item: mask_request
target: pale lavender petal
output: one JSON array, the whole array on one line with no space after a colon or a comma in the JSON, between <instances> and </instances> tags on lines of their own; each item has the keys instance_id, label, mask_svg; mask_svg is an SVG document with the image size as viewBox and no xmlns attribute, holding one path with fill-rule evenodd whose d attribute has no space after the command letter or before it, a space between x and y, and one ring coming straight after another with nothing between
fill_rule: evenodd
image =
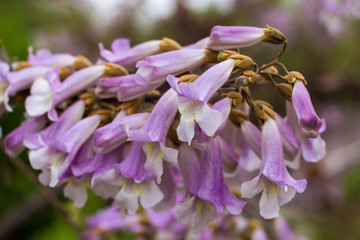
<instances>
[{"instance_id":1,"label":"pale lavender petal","mask_svg":"<svg viewBox=\"0 0 360 240\"><path fill-rule=\"evenodd\" d=\"M281 206L287 203L293 199L296 193L296 190L290 187L288 187L287 186L286 191L284 189L280 188L277 189L277 193L279 206Z\"/></svg>"},{"instance_id":2,"label":"pale lavender petal","mask_svg":"<svg viewBox=\"0 0 360 240\"><path fill-rule=\"evenodd\" d=\"M317 162L321 159L325 157L326 153L326 144L324 140L322 139L320 135L318 135L315 139L304 137L302 139L302 144L301 149L303 157L306 161L311 162Z\"/></svg>"},{"instance_id":3,"label":"pale lavender petal","mask_svg":"<svg viewBox=\"0 0 360 240\"><path fill-rule=\"evenodd\" d=\"M235 65L236 59L229 59L219 63L210 68L206 71L197 79L191 83L179 83L180 94L181 96L189 98L200 101L207 102L212 96L228 79L231 74L233 69Z\"/></svg>"},{"instance_id":4,"label":"pale lavender petal","mask_svg":"<svg viewBox=\"0 0 360 240\"><path fill-rule=\"evenodd\" d=\"M33 65L38 66L46 66L50 67L65 66L69 66L73 65L76 59L76 57L69 54L64 53L58 54L52 54L49 50L45 49L39 49L34 56L33 52L33 48L29 46L29 51L28 62Z\"/></svg>"},{"instance_id":5,"label":"pale lavender petal","mask_svg":"<svg viewBox=\"0 0 360 240\"><path fill-rule=\"evenodd\" d=\"M121 189L117 194L115 197L114 202L116 205L122 208L127 210L128 214L132 215L135 214L137 210L139 205L138 200L140 191L139 190L139 184L130 181L126 181L126 182Z\"/></svg>"},{"instance_id":6,"label":"pale lavender petal","mask_svg":"<svg viewBox=\"0 0 360 240\"><path fill-rule=\"evenodd\" d=\"M136 62L148 56L155 54L160 49L159 44L162 40L154 40L145 42L134 46L130 49L130 42L126 39L117 39L112 43L112 48L113 52L104 49L103 45L99 43L101 57L102 55L107 61L112 62L119 64L123 66L132 68Z\"/></svg>"},{"instance_id":7,"label":"pale lavender petal","mask_svg":"<svg viewBox=\"0 0 360 240\"><path fill-rule=\"evenodd\" d=\"M227 49L247 47L255 44L261 41L265 36L264 32L264 28L249 27L241 26L216 26L212 28L209 41L208 43L208 47L214 50L222 50Z\"/></svg>"},{"instance_id":8,"label":"pale lavender petal","mask_svg":"<svg viewBox=\"0 0 360 240\"><path fill-rule=\"evenodd\" d=\"M73 180L69 180L65 188L64 189L64 195L74 201L74 205L77 207L82 208L85 204L87 200L88 196L87 195L87 191L86 180L77 180L71 179Z\"/></svg>"},{"instance_id":9,"label":"pale lavender petal","mask_svg":"<svg viewBox=\"0 0 360 240\"><path fill-rule=\"evenodd\" d=\"M150 180L151 181L146 181L142 183L141 182L142 188L142 190L139 197L141 205L146 209L152 207L158 203L162 200L164 196L163 194L156 183L155 182Z\"/></svg>"},{"instance_id":10,"label":"pale lavender petal","mask_svg":"<svg viewBox=\"0 0 360 240\"><path fill-rule=\"evenodd\" d=\"M169 74L176 75L191 69L201 64L205 56L205 52L204 49L181 49L178 50L167 52L160 54L147 57L142 60L137 62L136 67L138 67L135 77L135 81L141 84L146 84L159 82L163 82Z\"/></svg>"},{"instance_id":11,"label":"pale lavender petal","mask_svg":"<svg viewBox=\"0 0 360 240\"><path fill-rule=\"evenodd\" d=\"M277 194L277 191L272 188L274 187L269 187L271 188L266 188L263 192L261 197L260 200L259 207L260 205L260 215L266 219L270 219L275 218L279 216L279 211L280 211Z\"/></svg>"},{"instance_id":12,"label":"pale lavender petal","mask_svg":"<svg viewBox=\"0 0 360 240\"><path fill-rule=\"evenodd\" d=\"M256 177L250 181L242 183L241 187L241 191L242 197L246 198L250 198L254 197L257 194L261 192L264 188L264 183L263 179L258 176Z\"/></svg>"}]
</instances>

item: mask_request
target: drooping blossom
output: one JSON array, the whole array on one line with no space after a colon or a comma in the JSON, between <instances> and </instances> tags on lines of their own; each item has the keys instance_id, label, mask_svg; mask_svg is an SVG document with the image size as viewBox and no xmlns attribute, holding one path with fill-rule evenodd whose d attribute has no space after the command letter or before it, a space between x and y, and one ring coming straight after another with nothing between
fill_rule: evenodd
<instances>
[{"instance_id":1,"label":"drooping blossom","mask_svg":"<svg viewBox=\"0 0 360 240\"><path fill-rule=\"evenodd\" d=\"M259 175L250 181L242 184L241 189L242 196L246 198L250 198L262 191L262 195L260 201L260 213L264 218L268 219L277 217L279 214L279 206L283 205L290 201L294 196L296 192L302 193L305 189L306 185L306 179L296 180L291 177L286 168L283 155L283 150L280 133L275 121L269 116L262 129L261 146L261 152L262 162Z\"/></svg>"}]
</instances>

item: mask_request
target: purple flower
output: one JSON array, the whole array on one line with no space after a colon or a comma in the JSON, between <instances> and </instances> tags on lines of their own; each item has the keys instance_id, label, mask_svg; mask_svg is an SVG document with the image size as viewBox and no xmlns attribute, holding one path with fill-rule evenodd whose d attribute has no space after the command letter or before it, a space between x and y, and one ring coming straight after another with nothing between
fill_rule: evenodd
<instances>
[{"instance_id":1,"label":"purple flower","mask_svg":"<svg viewBox=\"0 0 360 240\"><path fill-rule=\"evenodd\" d=\"M209 41L208 43L208 47L214 50L220 50L238 48L247 47L255 44L259 42L265 38L265 34L264 30L267 28L263 28L240 26L216 26L212 28Z\"/></svg>"},{"instance_id":2,"label":"purple flower","mask_svg":"<svg viewBox=\"0 0 360 240\"><path fill-rule=\"evenodd\" d=\"M311 101L310 96L302 80L296 80L294 86L292 96L292 103L298 119L298 123L301 131L306 137L315 138L318 136L319 130L323 123L323 122L316 114Z\"/></svg>"},{"instance_id":3,"label":"purple flower","mask_svg":"<svg viewBox=\"0 0 360 240\"><path fill-rule=\"evenodd\" d=\"M191 226L198 230L202 230L216 215L220 215L223 211L225 207L230 213L235 215L240 213L245 204L242 200L237 199L229 190L224 181L223 174L221 150L217 139L215 137L202 154L202 157L200 163L199 186L196 194L178 205L175 214L180 222L185 223L189 222ZM188 185L193 182L187 181ZM191 189L190 186L187 188ZM186 177L188 179L192 178Z\"/></svg>"},{"instance_id":4,"label":"purple flower","mask_svg":"<svg viewBox=\"0 0 360 240\"><path fill-rule=\"evenodd\" d=\"M108 61L116 63L122 65L122 66L131 68L134 67L135 63L140 60L148 56L156 53L160 48L159 43L160 45L161 40L155 40L149 41L136 45L131 48L129 40L124 38L121 38L114 40L111 46L112 52L108 50L104 49L103 43L99 43L100 55Z\"/></svg>"},{"instance_id":5,"label":"purple flower","mask_svg":"<svg viewBox=\"0 0 360 240\"><path fill-rule=\"evenodd\" d=\"M85 68L74 73L67 78L62 82L60 82L59 75L59 69L52 70L46 74L46 79L42 78L37 78L30 90L31 95L27 97L25 104L27 113L31 116L39 116L48 112L48 116L50 120L56 121L58 117L55 108L58 104L75 95L92 85L98 80L104 72L105 66L103 65L98 65Z\"/></svg>"},{"instance_id":6,"label":"purple flower","mask_svg":"<svg viewBox=\"0 0 360 240\"><path fill-rule=\"evenodd\" d=\"M295 112L293 105L287 101L286 106L287 113L286 122L296 134L300 141L300 145L301 153L305 161L312 162L316 162L325 157L326 153L326 145L325 141L321 138L320 133L324 132L326 128L326 123L324 119L321 120L322 122L321 128L319 130L319 135L315 138L311 138L304 136L304 135L299 128L298 119Z\"/></svg>"},{"instance_id":7,"label":"purple flower","mask_svg":"<svg viewBox=\"0 0 360 240\"><path fill-rule=\"evenodd\" d=\"M155 84L165 82L167 75L171 74L176 75L189 70L200 65L205 57L205 49L181 49L178 50L167 52L160 54L147 57L142 60L137 62L136 67L138 67L135 77L135 81L139 84Z\"/></svg>"},{"instance_id":8,"label":"purple flower","mask_svg":"<svg viewBox=\"0 0 360 240\"><path fill-rule=\"evenodd\" d=\"M246 198L250 198L262 191L263 192L260 201L260 213L264 218L268 219L277 217L279 214L279 206L283 205L291 200L294 196L296 191L300 193L304 191L306 187L306 179L297 180L293 179L288 172L284 163L283 150L280 133L275 121L269 116L263 127L261 142L261 154L262 162L260 172L260 174L252 180L242 184L241 189L242 196Z\"/></svg>"},{"instance_id":9,"label":"purple flower","mask_svg":"<svg viewBox=\"0 0 360 240\"><path fill-rule=\"evenodd\" d=\"M179 79L171 75L168 76L167 80L172 88L178 93L178 107L181 115L180 124L177 129L178 138L182 141L186 141L190 145L195 133L195 123L197 123L200 127L208 136L212 136L223 122L223 118L221 113L213 109L207 105L208 101L217 90L224 84L231 74L237 60L229 59L212 67L205 72L197 79L192 83L188 83L178 82Z\"/></svg>"},{"instance_id":10,"label":"purple flower","mask_svg":"<svg viewBox=\"0 0 360 240\"><path fill-rule=\"evenodd\" d=\"M44 185L48 185L52 187L56 186L59 181L67 171L80 148L92 134L100 121L100 117L96 115L81 120L84 110L84 101L78 101L70 107L60 116L59 120L48 127L44 130L25 139L24 144L30 149L29 154L29 159L31 164L34 169L42 170L42 174L39 176L40 180Z\"/></svg>"}]
</instances>

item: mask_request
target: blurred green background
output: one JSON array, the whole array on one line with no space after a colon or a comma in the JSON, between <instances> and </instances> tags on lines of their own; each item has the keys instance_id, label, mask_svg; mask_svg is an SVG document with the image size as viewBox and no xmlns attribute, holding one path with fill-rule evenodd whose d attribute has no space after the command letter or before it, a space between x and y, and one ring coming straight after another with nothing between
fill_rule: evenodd
<instances>
[{"instance_id":1,"label":"blurred green background","mask_svg":"<svg viewBox=\"0 0 360 240\"><path fill-rule=\"evenodd\" d=\"M281 30L288 38L289 42L287 50L281 59L290 70L300 71L306 77L314 105L320 115L326 118L328 128L324 136L327 142L327 157L317 164L303 164L301 168L308 180L308 188L304 194L298 194L294 201L284 208L283 212L289 219L296 232L306 235L311 239L336 239L353 240L360 239L360 143L358 121L360 114L358 106L360 90L360 22L359 18L360 8L356 9L353 1L328 0L290 1L248 0L238 1L234 0L218 1L204 0L200 1L144 0L120 1L112 0L56 0L50 1L0 0L0 38L12 60L23 60L27 58L27 48L31 45L37 48L47 48L54 52L66 52L76 55L80 54L89 57L93 62L99 57L98 43L103 42L108 49L115 38L128 37L133 45L147 40L160 39L165 36L175 39L182 45L189 44L209 35L211 28L215 25L248 25L262 27L268 24ZM78 231L64 220L60 213L49 205L32 183L0 152L0 239L77 239L79 235ZM88 202L83 209L76 209L71 202L63 198L59 188L55 193L76 221L83 223L86 216L96 212L100 207L105 206L106 202L90 193ZM251 56L261 65L271 60L281 48L262 43L241 51ZM23 120L23 106L17 106L13 114L5 113L0 121L5 136ZM278 112L285 113L280 99L267 94L267 89L263 86L259 86L254 95L280 107ZM29 166L25 153L20 156L25 164ZM344 9L334 7L334 2Z\"/></svg>"}]
</instances>

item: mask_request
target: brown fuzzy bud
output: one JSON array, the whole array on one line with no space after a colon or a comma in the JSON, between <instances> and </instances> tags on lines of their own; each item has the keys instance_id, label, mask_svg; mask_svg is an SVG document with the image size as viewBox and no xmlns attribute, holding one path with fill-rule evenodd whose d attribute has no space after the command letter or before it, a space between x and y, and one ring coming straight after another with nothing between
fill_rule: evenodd
<instances>
[{"instance_id":1,"label":"brown fuzzy bud","mask_svg":"<svg viewBox=\"0 0 360 240\"><path fill-rule=\"evenodd\" d=\"M167 52L170 51L177 50L181 49L181 45L174 40L166 37L164 37L162 42L159 43L159 47L160 47L159 53Z\"/></svg>"},{"instance_id":2,"label":"brown fuzzy bud","mask_svg":"<svg viewBox=\"0 0 360 240\"><path fill-rule=\"evenodd\" d=\"M237 127L240 127L242 123L246 120L249 120L249 118L247 114L238 109L232 108L229 115L229 118L233 124Z\"/></svg>"},{"instance_id":3,"label":"brown fuzzy bud","mask_svg":"<svg viewBox=\"0 0 360 240\"><path fill-rule=\"evenodd\" d=\"M229 93L225 93L220 96L223 98L228 97L233 99L232 104L233 107L235 107L239 105L242 101L243 99L242 95L238 92L227 92Z\"/></svg>"},{"instance_id":4,"label":"brown fuzzy bud","mask_svg":"<svg viewBox=\"0 0 360 240\"><path fill-rule=\"evenodd\" d=\"M206 48L205 53L206 56L204 61L207 62L218 62L218 54L220 54L216 51L212 50L208 48Z\"/></svg>"},{"instance_id":5,"label":"brown fuzzy bud","mask_svg":"<svg viewBox=\"0 0 360 240\"><path fill-rule=\"evenodd\" d=\"M292 100L292 86L290 84L284 83L280 83L275 85L277 89L281 96L285 98L286 99L291 102Z\"/></svg>"},{"instance_id":6,"label":"brown fuzzy bud","mask_svg":"<svg viewBox=\"0 0 360 240\"><path fill-rule=\"evenodd\" d=\"M113 77L118 76L128 75L129 74L127 70L123 67L120 65L113 63L106 63L105 66L105 73L108 75Z\"/></svg>"},{"instance_id":7,"label":"brown fuzzy bud","mask_svg":"<svg viewBox=\"0 0 360 240\"><path fill-rule=\"evenodd\" d=\"M255 63L252 58L249 57L244 55L243 56L242 54L240 59L239 57L235 64L238 69L238 71L241 71L246 69L254 65L255 65Z\"/></svg>"},{"instance_id":8,"label":"brown fuzzy bud","mask_svg":"<svg viewBox=\"0 0 360 240\"><path fill-rule=\"evenodd\" d=\"M287 40L283 33L282 33L277 29L271 27L267 25L267 29L264 29L264 32L265 36L263 40L262 38L262 41L274 44L286 44L287 42Z\"/></svg>"},{"instance_id":9,"label":"brown fuzzy bud","mask_svg":"<svg viewBox=\"0 0 360 240\"><path fill-rule=\"evenodd\" d=\"M83 56L78 56L75 60L74 64L72 66L73 69L77 71L78 70L85 68L86 68L92 65L91 61L85 57Z\"/></svg>"},{"instance_id":10,"label":"brown fuzzy bud","mask_svg":"<svg viewBox=\"0 0 360 240\"><path fill-rule=\"evenodd\" d=\"M69 68L65 67L60 67L60 71L59 75L60 81L63 81L64 80L72 74L72 72Z\"/></svg>"},{"instance_id":11,"label":"brown fuzzy bud","mask_svg":"<svg viewBox=\"0 0 360 240\"><path fill-rule=\"evenodd\" d=\"M142 106L142 98L137 98L137 99L130 101L122 103L119 107L120 111L121 110L127 109L127 114L130 115L139 112Z\"/></svg>"},{"instance_id":12,"label":"brown fuzzy bud","mask_svg":"<svg viewBox=\"0 0 360 240\"><path fill-rule=\"evenodd\" d=\"M191 83L195 81L199 76L200 75L192 74L185 74L187 75L182 75L179 79L178 83L182 82L187 83Z\"/></svg>"},{"instance_id":13,"label":"brown fuzzy bud","mask_svg":"<svg viewBox=\"0 0 360 240\"><path fill-rule=\"evenodd\" d=\"M292 71L288 73L289 74L285 76L284 80L288 82L289 83L293 83L297 80L299 80L303 81L304 85L307 85L307 83L304 76L300 73L296 71Z\"/></svg>"}]
</instances>

